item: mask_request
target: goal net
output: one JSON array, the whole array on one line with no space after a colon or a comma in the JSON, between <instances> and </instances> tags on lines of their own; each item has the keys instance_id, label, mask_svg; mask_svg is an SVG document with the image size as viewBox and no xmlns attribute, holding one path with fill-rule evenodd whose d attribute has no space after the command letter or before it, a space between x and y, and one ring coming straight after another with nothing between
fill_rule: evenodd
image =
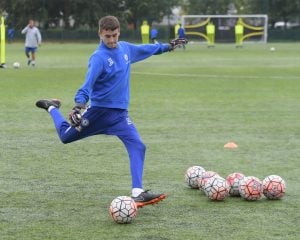
<instances>
[{"instance_id":1,"label":"goal net","mask_svg":"<svg viewBox=\"0 0 300 240\"><path fill-rule=\"evenodd\" d=\"M184 28L187 36L189 40L200 41L206 42L209 41L208 30L208 25L214 25L214 41L218 43L234 43L236 40L236 26L241 24L243 33L241 38L243 42L256 42L267 43L267 37L268 15L182 15L182 25Z\"/></svg>"}]
</instances>

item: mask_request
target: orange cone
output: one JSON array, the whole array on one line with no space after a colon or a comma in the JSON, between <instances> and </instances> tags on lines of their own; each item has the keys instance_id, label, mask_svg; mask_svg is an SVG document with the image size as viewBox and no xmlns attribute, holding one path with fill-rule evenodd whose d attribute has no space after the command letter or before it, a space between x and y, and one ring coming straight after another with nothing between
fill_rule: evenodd
<instances>
[{"instance_id":1,"label":"orange cone","mask_svg":"<svg viewBox=\"0 0 300 240\"><path fill-rule=\"evenodd\" d=\"M235 143L233 142L229 142L225 144L224 147L225 148L233 149L238 147L239 146Z\"/></svg>"}]
</instances>

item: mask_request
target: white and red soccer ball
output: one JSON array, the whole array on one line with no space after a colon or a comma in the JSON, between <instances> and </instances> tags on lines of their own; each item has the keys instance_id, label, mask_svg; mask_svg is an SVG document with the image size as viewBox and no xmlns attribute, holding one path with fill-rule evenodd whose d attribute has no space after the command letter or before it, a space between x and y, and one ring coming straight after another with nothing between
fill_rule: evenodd
<instances>
[{"instance_id":1,"label":"white and red soccer ball","mask_svg":"<svg viewBox=\"0 0 300 240\"><path fill-rule=\"evenodd\" d=\"M226 179L228 183L230 188L229 191L229 195L232 196L240 196L239 190L239 186L240 180L241 180L245 177L244 174L237 172L236 172L229 174L226 178Z\"/></svg>"},{"instance_id":2,"label":"white and red soccer ball","mask_svg":"<svg viewBox=\"0 0 300 240\"><path fill-rule=\"evenodd\" d=\"M198 180L202 175L205 171L205 169L203 167L199 166L192 166L187 169L185 175L185 180L187 184L189 187L194 189L198 188Z\"/></svg>"},{"instance_id":3,"label":"white and red soccer ball","mask_svg":"<svg viewBox=\"0 0 300 240\"><path fill-rule=\"evenodd\" d=\"M280 176L276 175L270 175L266 177L265 178L262 183L263 187L263 194L264 194L266 198L273 200L282 198L284 195L286 190L286 186L285 182Z\"/></svg>"},{"instance_id":4,"label":"white and red soccer ball","mask_svg":"<svg viewBox=\"0 0 300 240\"><path fill-rule=\"evenodd\" d=\"M135 201L130 197L126 196L119 196L112 200L112 201L109 208L109 212L113 220L117 223L131 223L136 216L138 211L137 208Z\"/></svg>"},{"instance_id":5,"label":"white and red soccer ball","mask_svg":"<svg viewBox=\"0 0 300 240\"><path fill-rule=\"evenodd\" d=\"M203 187L204 188L202 188L205 194L209 199L217 201L221 201L225 199L229 194L229 185L227 181L223 178L219 176L214 176L209 178L208 178Z\"/></svg>"},{"instance_id":6,"label":"white and red soccer ball","mask_svg":"<svg viewBox=\"0 0 300 240\"><path fill-rule=\"evenodd\" d=\"M219 174L213 171L205 171L198 179L198 187L200 190L204 190L203 189L206 183L210 178L214 177L219 176Z\"/></svg>"},{"instance_id":7,"label":"white and red soccer ball","mask_svg":"<svg viewBox=\"0 0 300 240\"><path fill-rule=\"evenodd\" d=\"M242 198L243 198L250 201L254 201L259 199L262 197L263 191L262 182L257 177L251 176L246 176L248 177L244 177L239 183L239 192Z\"/></svg>"}]
</instances>

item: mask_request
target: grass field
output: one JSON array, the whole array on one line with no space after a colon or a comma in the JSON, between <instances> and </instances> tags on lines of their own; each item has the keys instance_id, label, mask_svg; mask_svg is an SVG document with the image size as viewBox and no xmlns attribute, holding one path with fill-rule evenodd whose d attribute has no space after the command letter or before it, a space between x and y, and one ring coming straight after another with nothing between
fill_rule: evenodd
<instances>
[{"instance_id":1,"label":"grass field","mask_svg":"<svg viewBox=\"0 0 300 240\"><path fill-rule=\"evenodd\" d=\"M17 43L7 45L7 69L0 70L1 121L0 126L0 236L0 240L20 239L25 240L44 239L145 239L150 240L231 239L300 239L300 190L299 186L300 150L300 43L273 44L277 51L270 52L271 45L245 45L243 49L237 49L232 45L218 45L212 50L203 45L189 45L186 51L180 50L151 58L132 66L131 101L129 112L147 146L144 180L145 188L168 193L169 197L160 204L140 209L135 221L128 225L114 224L108 213L108 206L115 196L130 194L130 180L127 154L121 142L116 137L96 136L66 145L60 144L51 120L47 113L35 107L35 101L41 98L57 97L63 101L62 112L66 115L73 106L73 96L84 79L88 59L97 44L44 44L38 51L36 68L27 67L22 44ZM287 184L287 191L283 200L269 201L264 198L255 202L248 202L239 198L228 198L223 202L212 202L197 190L188 189L184 181L185 170L192 165L202 165L205 169L215 171L224 177L233 172L237 171L263 179L266 175L275 174L282 176ZM224 149L224 143L234 141L240 146L233 150ZM11 67L14 61L21 62L21 68L16 70Z\"/></svg>"}]
</instances>

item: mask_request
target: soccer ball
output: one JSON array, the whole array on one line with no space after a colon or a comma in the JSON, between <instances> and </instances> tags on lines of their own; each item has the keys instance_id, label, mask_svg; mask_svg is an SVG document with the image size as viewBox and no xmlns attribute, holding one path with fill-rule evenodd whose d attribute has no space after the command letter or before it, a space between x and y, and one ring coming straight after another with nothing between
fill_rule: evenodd
<instances>
[{"instance_id":1,"label":"soccer ball","mask_svg":"<svg viewBox=\"0 0 300 240\"><path fill-rule=\"evenodd\" d=\"M187 169L185 175L185 180L188 186L195 189L198 188L198 178L200 178L205 171L205 169L203 167L199 166L192 166Z\"/></svg>"},{"instance_id":2,"label":"soccer ball","mask_svg":"<svg viewBox=\"0 0 300 240\"><path fill-rule=\"evenodd\" d=\"M275 199L279 199L283 197L285 193L286 187L285 181L279 176L277 175L270 175L265 178L262 183L263 185L263 194L264 194L266 198L274 200Z\"/></svg>"},{"instance_id":3,"label":"soccer ball","mask_svg":"<svg viewBox=\"0 0 300 240\"><path fill-rule=\"evenodd\" d=\"M204 172L200 178L198 180L198 188L201 190L203 190L205 183L212 177L220 176L218 175L219 174L213 171L208 171Z\"/></svg>"},{"instance_id":4,"label":"soccer ball","mask_svg":"<svg viewBox=\"0 0 300 240\"><path fill-rule=\"evenodd\" d=\"M136 204L132 198L127 196L119 196L114 199L111 203L109 208L109 212L113 220L117 223L131 223L134 218L136 217L137 213L137 208Z\"/></svg>"},{"instance_id":5,"label":"soccer ball","mask_svg":"<svg viewBox=\"0 0 300 240\"><path fill-rule=\"evenodd\" d=\"M244 178L240 180L239 188L239 192L242 198L243 198L250 201L254 201L260 199L262 195L262 183L257 177L251 176L247 176L249 177L244 177Z\"/></svg>"},{"instance_id":6,"label":"soccer ball","mask_svg":"<svg viewBox=\"0 0 300 240\"><path fill-rule=\"evenodd\" d=\"M227 181L223 178L219 176L215 176L208 179L205 184L203 190L205 194L208 198L212 200L221 201L225 199L228 196L229 192L229 185Z\"/></svg>"},{"instance_id":7,"label":"soccer ball","mask_svg":"<svg viewBox=\"0 0 300 240\"><path fill-rule=\"evenodd\" d=\"M244 178L245 177L242 173L234 172L236 173L232 173L227 176L226 179L228 183L230 188L229 191L229 195L232 196L240 196L239 189L239 184L240 180Z\"/></svg>"},{"instance_id":8,"label":"soccer ball","mask_svg":"<svg viewBox=\"0 0 300 240\"><path fill-rule=\"evenodd\" d=\"M20 63L18 62L14 62L13 64L13 68L17 69L20 68Z\"/></svg>"}]
</instances>

